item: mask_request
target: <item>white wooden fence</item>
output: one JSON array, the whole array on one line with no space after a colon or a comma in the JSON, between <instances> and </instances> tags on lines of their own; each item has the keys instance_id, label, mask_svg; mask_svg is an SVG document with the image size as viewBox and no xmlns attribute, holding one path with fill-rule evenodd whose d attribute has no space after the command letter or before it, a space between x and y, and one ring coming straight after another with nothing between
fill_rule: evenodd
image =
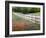
<instances>
[{"instance_id":1,"label":"white wooden fence","mask_svg":"<svg viewBox=\"0 0 46 38\"><path fill-rule=\"evenodd\" d=\"M33 17L32 15L31 20L34 24L35 23L40 24L40 16L37 16Z\"/></svg>"},{"instance_id":2,"label":"white wooden fence","mask_svg":"<svg viewBox=\"0 0 46 38\"><path fill-rule=\"evenodd\" d=\"M29 14L25 15L27 14L22 14L14 13L14 15L16 15L26 20L28 20L34 23L40 24L40 16L37 16Z\"/></svg>"}]
</instances>

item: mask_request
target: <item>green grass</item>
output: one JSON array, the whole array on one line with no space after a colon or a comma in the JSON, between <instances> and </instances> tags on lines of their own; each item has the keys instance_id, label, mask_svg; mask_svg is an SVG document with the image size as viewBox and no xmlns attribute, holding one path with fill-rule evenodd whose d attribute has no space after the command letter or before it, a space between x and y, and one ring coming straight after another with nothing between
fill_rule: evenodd
<instances>
[{"instance_id":1,"label":"green grass","mask_svg":"<svg viewBox=\"0 0 46 38\"><path fill-rule=\"evenodd\" d=\"M16 15L12 14L12 20L17 21L23 21L21 22L25 21L29 23L30 24L29 27L31 24L32 27L26 30L39 30L40 28L40 24L34 23L28 20L23 19L20 17ZM38 12L37 14L39 15Z\"/></svg>"},{"instance_id":2,"label":"green grass","mask_svg":"<svg viewBox=\"0 0 46 38\"><path fill-rule=\"evenodd\" d=\"M40 16L40 12L38 13L31 13L31 14L36 16Z\"/></svg>"},{"instance_id":3,"label":"green grass","mask_svg":"<svg viewBox=\"0 0 46 38\"><path fill-rule=\"evenodd\" d=\"M19 21L23 19L18 16L13 14L12 13L12 19L15 21Z\"/></svg>"}]
</instances>

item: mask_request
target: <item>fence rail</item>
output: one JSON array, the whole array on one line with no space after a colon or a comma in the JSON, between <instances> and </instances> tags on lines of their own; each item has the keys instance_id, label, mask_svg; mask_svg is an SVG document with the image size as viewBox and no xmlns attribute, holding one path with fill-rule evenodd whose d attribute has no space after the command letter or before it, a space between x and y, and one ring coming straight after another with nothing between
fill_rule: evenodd
<instances>
[{"instance_id":1,"label":"fence rail","mask_svg":"<svg viewBox=\"0 0 46 38\"><path fill-rule=\"evenodd\" d=\"M38 16L32 15L34 16L30 15L25 15L14 13L14 15L16 15L26 20L28 20L34 23L40 24L40 16Z\"/></svg>"}]
</instances>

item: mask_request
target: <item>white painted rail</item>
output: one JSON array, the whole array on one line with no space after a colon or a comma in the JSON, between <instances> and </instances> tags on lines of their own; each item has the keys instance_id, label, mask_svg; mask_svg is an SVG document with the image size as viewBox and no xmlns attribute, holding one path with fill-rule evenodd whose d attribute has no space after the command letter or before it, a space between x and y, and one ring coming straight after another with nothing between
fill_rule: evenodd
<instances>
[{"instance_id":1,"label":"white painted rail","mask_svg":"<svg viewBox=\"0 0 46 38\"><path fill-rule=\"evenodd\" d=\"M34 23L40 24L40 16L36 16L31 14L25 14L17 13L13 13L13 14L18 16L26 20L28 20Z\"/></svg>"}]
</instances>

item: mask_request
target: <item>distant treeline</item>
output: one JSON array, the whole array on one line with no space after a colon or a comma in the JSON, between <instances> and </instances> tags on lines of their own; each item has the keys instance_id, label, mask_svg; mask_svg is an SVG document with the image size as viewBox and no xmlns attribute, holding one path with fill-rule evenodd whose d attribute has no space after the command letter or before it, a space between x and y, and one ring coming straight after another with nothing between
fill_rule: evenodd
<instances>
[{"instance_id":1,"label":"distant treeline","mask_svg":"<svg viewBox=\"0 0 46 38\"><path fill-rule=\"evenodd\" d=\"M27 13L35 13L40 12L40 8L30 7L13 7L12 10L14 12L18 12L26 14Z\"/></svg>"}]
</instances>

